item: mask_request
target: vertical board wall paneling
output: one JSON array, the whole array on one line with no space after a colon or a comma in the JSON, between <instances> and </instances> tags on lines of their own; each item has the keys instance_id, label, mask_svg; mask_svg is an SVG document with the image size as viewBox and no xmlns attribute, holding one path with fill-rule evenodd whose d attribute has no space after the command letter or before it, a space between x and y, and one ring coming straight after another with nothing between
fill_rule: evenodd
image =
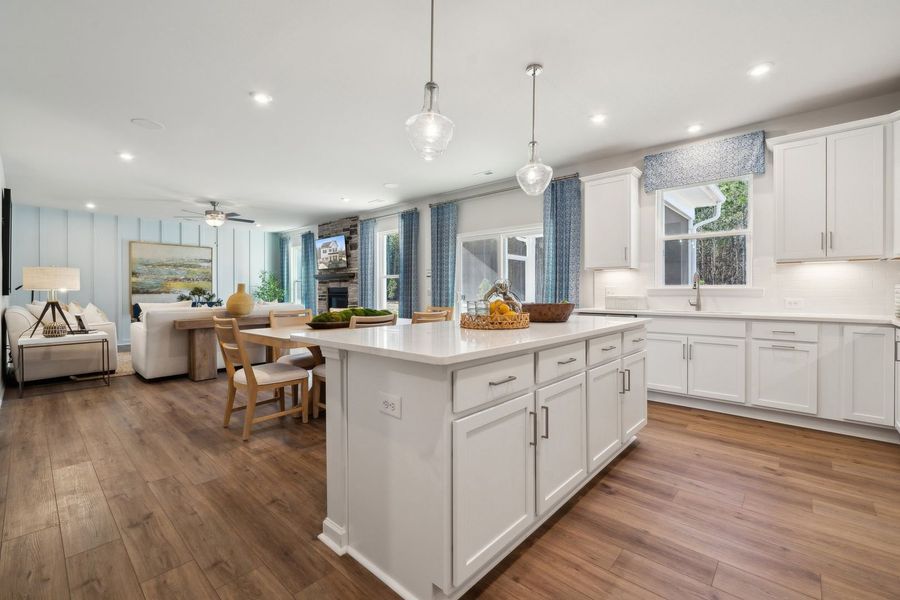
<instances>
[{"instance_id":1,"label":"vertical board wall paneling","mask_svg":"<svg viewBox=\"0 0 900 600\"><path fill-rule=\"evenodd\" d=\"M213 289L219 297L226 300L225 290L219 285L219 281L217 265L219 264L217 249L217 244L218 228L214 228L204 224L200 226L199 235L200 241L199 245L205 247L212 247L212 252L214 265L213 272Z\"/></svg>"},{"instance_id":2,"label":"vertical board wall paneling","mask_svg":"<svg viewBox=\"0 0 900 600\"><path fill-rule=\"evenodd\" d=\"M67 266L68 262L67 251L67 241L68 235L66 210L47 208L40 208L40 230L39 234L41 242L40 249L40 266ZM68 302L68 293L61 293L57 296L62 303ZM47 295L41 293L40 297L44 299Z\"/></svg>"},{"instance_id":3,"label":"vertical board wall paneling","mask_svg":"<svg viewBox=\"0 0 900 600\"><path fill-rule=\"evenodd\" d=\"M234 255L234 233L232 225L226 224L216 228L217 238L217 250L216 255L218 259L216 270L218 274L218 278L216 289L219 296L225 299L224 290L234 290L234 274L235 272L233 259Z\"/></svg>"},{"instance_id":4,"label":"vertical board wall paneling","mask_svg":"<svg viewBox=\"0 0 900 600\"><path fill-rule=\"evenodd\" d=\"M117 247L119 283L116 287L116 308L115 312L117 325L117 336L121 344L130 342L130 325L131 321L130 300L130 241L140 241L140 224L138 218L121 216L117 220Z\"/></svg>"},{"instance_id":5,"label":"vertical board wall paneling","mask_svg":"<svg viewBox=\"0 0 900 600\"><path fill-rule=\"evenodd\" d=\"M94 246L92 242L94 238L93 227L93 219L91 214L80 212L70 212L67 216L67 266L80 268L80 290L68 292L68 302L75 301L83 306L90 302L94 295L94 280L93 257Z\"/></svg>"},{"instance_id":6,"label":"vertical board wall paneling","mask_svg":"<svg viewBox=\"0 0 900 600\"><path fill-rule=\"evenodd\" d=\"M250 284L252 289L256 289L259 284L259 273L266 269L265 252L265 233L261 231L250 230L250 243L249 254Z\"/></svg>"},{"instance_id":7,"label":"vertical board wall paneling","mask_svg":"<svg viewBox=\"0 0 900 600\"><path fill-rule=\"evenodd\" d=\"M181 244L182 240L180 222L176 221L161 221L161 242L171 244Z\"/></svg>"},{"instance_id":8,"label":"vertical board wall paneling","mask_svg":"<svg viewBox=\"0 0 900 600\"><path fill-rule=\"evenodd\" d=\"M250 264L250 233L249 229L243 228L234 228L233 231L234 281L235 287L240 283L245 283L248 293L251 287Z\"/></svg>"},{"instance_id":9,"label":"vertical board wall paneling","mask_svg":"<svg viewBox=\"0 0 900 600\"><path fill-rule=\"evenodd\" d=\"M185 245L200 245L200 225L186 222L180 223L181 233L181 243Z\"/></svg>"},{"instance_id":10,"label":"vertical board wall paneling","mask_svg":"<svg viewBox=\"0 0 900 600\"><path fill-rule=\"evenodd\" d=\"M31 292L23 289L15 290L15 288L22 284L22 268L29 266L40 266L40 211L37 207L13 204L12 209L13 219L11 249L11 282L12 290L9 304L23 306L31 301Z\"/></svg>"},{"instance_id":11,"label":"vertical board wall paneling","mask_svg":"<svg viewBox=\"0 0 900 600\"><path fill-rule=\"evenodd\" d=\"M140 228L140 241L157 243L161 242L161 221L157 219L149 219L139 218Z\"/></svg>"},{"instance_id":12,"label":"vertical board wall paneling","mask_svg":"<svg viewBox=\"0 0 900 600\"><path fill-rule=\"evenodd\" d=\"M119 311L119 262L117 227L117 219L114 215L100 214L93 214L93 262L92 267L93 287L91 301L117 323ZM123 337L123 332L117 332L117 336L120 342ZM129 332L124 332L124 336L127 342Z\"/></svg>"}]
</instances>

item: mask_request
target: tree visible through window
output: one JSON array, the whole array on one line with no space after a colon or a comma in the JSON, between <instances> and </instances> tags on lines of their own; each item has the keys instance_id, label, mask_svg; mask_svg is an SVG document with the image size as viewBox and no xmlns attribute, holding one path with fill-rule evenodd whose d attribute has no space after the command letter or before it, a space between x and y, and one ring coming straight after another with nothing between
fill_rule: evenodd
<instances>
[{"instance_id":1,"label":"tree visible through window","mask_svg":"<svg viewBox=\"0 0 900 600\"><path fill-rule=\"evenodd\" d=\"M742 178L714 183L662 191L660 195L660 218L662 266L661 277L663 285L690 286L694 274L698 273L702 281L708 285L748 285L748 245L750 237L750 207L751 187L748 179Z\"/></svg>"},{"instance_id":2,"label":"tree visible through window","mask_svg":"<svg viewBox=\"0 0 900 600\"><path fill-rule=\"evenodd\" d=\"M394 231L379 233L378 262L377 269L379 273L379 289L378 308L390 310L395 312L399 310L399 284L400 264L399 233Z\"/></svg>"}]
</instances>

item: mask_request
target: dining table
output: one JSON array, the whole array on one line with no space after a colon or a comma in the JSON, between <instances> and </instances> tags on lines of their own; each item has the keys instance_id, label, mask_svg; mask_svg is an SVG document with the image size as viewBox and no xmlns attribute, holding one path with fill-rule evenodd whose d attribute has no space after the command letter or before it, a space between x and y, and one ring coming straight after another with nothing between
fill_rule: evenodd
<instances>
[{"instance_id":1,"label":"dining table","mask_svg":"<svg viewBox=\"0 0 900 600\"><path fill-rule=\"evenodd\" d=\"M311 329L305 325L298 326L268 327L241 330L240 334L246 342L262 345L266 347L267 362L272 362L282 355L295 348L319 348L315 344L291 338L291 334Z\"/></svg>"}]
</instances>

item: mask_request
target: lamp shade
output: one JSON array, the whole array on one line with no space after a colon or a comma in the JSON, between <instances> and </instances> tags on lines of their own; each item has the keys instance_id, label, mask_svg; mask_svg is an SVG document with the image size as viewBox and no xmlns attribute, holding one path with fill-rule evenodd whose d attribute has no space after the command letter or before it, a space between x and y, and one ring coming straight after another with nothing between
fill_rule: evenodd
<instances>
[{"instance_id":1,"label":"lamp shade","mask_svg":"<svg viewBox=\"0 0 900 600\"><path fill-rule=\"evenodd\" d=\"M61 290L76 291L80 290L80 269L67 267L23 267L23 288L30 291L42 291Z\"/></svg>"}]
</instances>

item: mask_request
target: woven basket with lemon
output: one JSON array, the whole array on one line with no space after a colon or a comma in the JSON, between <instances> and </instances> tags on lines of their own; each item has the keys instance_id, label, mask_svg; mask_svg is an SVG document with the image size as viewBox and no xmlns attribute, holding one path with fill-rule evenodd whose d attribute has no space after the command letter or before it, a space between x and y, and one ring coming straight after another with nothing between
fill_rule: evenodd
<instances>
[{"instance_id":1,"label":"woven basket with lemon","mask_svg":"<svg viewBox=\"0 0 900 600\"><path fill-rule=\"evenodd\" d=\"M509 289L509 282L499 279L483 298L489 303L489 315L478 315L462 314L460 320L460 327L468 329L491 330L503 330L528 328L530 324L529 314L521 312L521 305Z\"/></svg>"}]
</instances>

